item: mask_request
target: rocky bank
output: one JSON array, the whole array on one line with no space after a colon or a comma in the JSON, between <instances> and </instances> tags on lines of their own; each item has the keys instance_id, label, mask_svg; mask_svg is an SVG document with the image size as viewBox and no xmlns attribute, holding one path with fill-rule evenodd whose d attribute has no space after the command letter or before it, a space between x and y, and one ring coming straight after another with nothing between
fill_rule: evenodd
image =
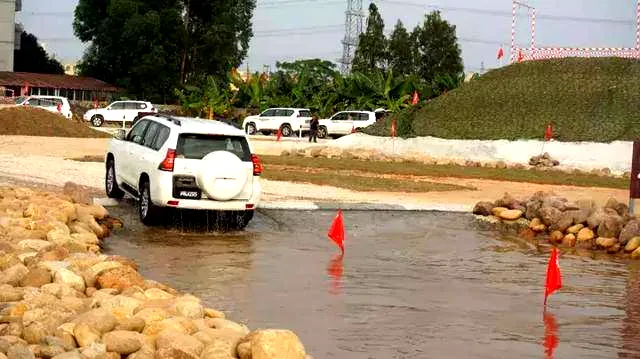
<instances>
[{"instance_id":1,"label":"rocky bank","mask_svg":"<svg viewBox=\"0 0 640 359\"><path fill-rule=\"evenodd\" d=\"M508 194L494 202L479 202L472 211L475 215L486 217L492 221L520 228L520 235L525 238L549 242L550 244L565 248L587 251L593 254L600 252L623 258L640 259L640 220L630 215L628 206L613 199L609 200L604 207L597 207L593 201L587 200L572 202L553 193L538 192L525 200L519 200Z\"/></svg>"},{"instance_id":2,"label":"rocky bank","mask_svg":"<svg viewBox=\"0 0 640 359\"><path fill-rule=\"evenodd\" d=\"M292 331L269 329L251 331L245 326L226 319L224 313L206 306L197 298L141 276L134 261L125 257L100 254L100 245L112 231L122 227L122 223L110 217L105 207L84 203L87 197L77 193L64 194L23 188L0 187L0 359L52 358L57 359L102 359L121 358L134 359L195 358L218 359L309 359L302 344Z\"/></svg>"}]
</instances>

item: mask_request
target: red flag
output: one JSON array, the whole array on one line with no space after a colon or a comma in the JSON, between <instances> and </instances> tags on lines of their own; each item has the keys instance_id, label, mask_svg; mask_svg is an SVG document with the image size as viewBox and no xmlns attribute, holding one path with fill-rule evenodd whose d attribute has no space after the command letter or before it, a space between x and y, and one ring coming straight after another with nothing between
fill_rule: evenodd
<instances>
[{"instance_id":1,"label":"red flag","mask_svg":"<svg viewBox=\"0 0 640 359\"><path fill-rule=\"evenodd\" d=\"M417 92L417 91L414 90L412 98L411 104L414 105L418 104L419 100L419 96Z\"/></svg>"},{"instance_id":2,"label":"red flag","mask_svg":"<svg viewBox=\"0 0 640 359\"><path fill-rule=\"evenodd\" d=\"M345 236L343 218L343 214L342 210L339 210L329 230L328 235L329 239L332 240L341 250L344 254L344 244Z\"/></svg>"},{"instance_id":3,"label":"red flag","mask_svg":"<svg viewBox=\"0 0 640 359\"><path fill-rule=\"evenodd\" d=\"M353 124L351 131L351 133L356 133L357 132L354 125Z\"/></svg>"},{"instance_id":4,"label":"red flag","mask_svg":"<svg viewBox=\"0 0 640 359\"><path fill-rule=\"evenodd\" d=\"M562 281L559 263L558 257L558 253L556 248L552 248L547 270L546 280L545 287L545 296L544 303L546 307L548 295L549 296L554 292L562 287Z\"/></svg>"},{"instance_id":5,"label":"red flag","mask_svg":"<svg viewBox=\"0 0 640 359\"><path fill-rule=\"evenodd\" d=\"M280 141L282 137L282 132L280 128L279 128L277 132L277 141Z\"/></svg>"},{"instance_id":6,"label":"red flag","mask_svg":"<svg viewBox=\"0 0 640 359\"><path fill-rule=\"evenodd\" d=\"M502 47L500 47L497 54L497 59L499 60L503 58L504 56L504 51Z\"/></svg>"},{"instance_id":7,"label":"red flag","mask_svg":"<svg viewBox=\"0 0 640 359\"><path fill-rule=\"evenodd\" d=\"M397 136L397 124L395 118L392 122L391 127L391 137L394 138Z\"/></svg>"},{"instance_id":8,"label":"red flag","mask_svg":"<svg viewBox=\"0 0 640 359\"><path fill-rule=\"evenodd\" d=\"M520 62L524 60L524 53L523 55L522 50L519 50L518 57L518 62Z\"/></svg>"},{"instance_id":9,"label":"red flag","mask_svg":"<svg viewBox=\"0 0 640 359\"><path fill-rule=\"evenodd\" d=\"M551 140L553 136L553 132L552 125L550 124L548 124L545 131L545 141L549 141Z\"/></svg>"}]
</instances>

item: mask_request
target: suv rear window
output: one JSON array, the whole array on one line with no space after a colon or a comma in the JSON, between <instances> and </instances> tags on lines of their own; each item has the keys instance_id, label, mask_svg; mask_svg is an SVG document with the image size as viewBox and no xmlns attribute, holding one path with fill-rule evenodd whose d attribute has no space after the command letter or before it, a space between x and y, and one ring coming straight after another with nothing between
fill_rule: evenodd
<instances>
[{"instance_id":1,"label":"suv rear window","mask_svg":"<svg viewBox=\"0 0 640 359\"><path fill-rule=\"evenodd\" d=\"M178 156L189 159L201 159L208 154L215 151L227 151L232 153L239 157L242 161L247 162L251 161L251 155L248 143L244 137L234 136L214 135L192 134L181 134L179 137L176 151Z\"/></svg>"}]
</instances>

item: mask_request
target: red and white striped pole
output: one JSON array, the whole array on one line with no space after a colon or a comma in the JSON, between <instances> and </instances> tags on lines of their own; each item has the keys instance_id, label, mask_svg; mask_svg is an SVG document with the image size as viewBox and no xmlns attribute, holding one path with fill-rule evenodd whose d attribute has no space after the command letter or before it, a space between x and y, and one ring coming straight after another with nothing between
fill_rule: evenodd
<instances>
[{"instance_id":1,"label":"red and white striped pole","mask_svg":"<svg viewBox=\"0 0 640 359\"><path fill-rule=\"evenodd\" d=\"M531 8L531 55L533 56L535 52L536 48L536 10L535 8Z\"/></svg>"},{"instance_id":2,"label":"red and white striped pole","mask_svg":"<svg viewBox=\"0 0 640 359\"><path fill-rule=\"evenodd\" d=\"M516 0L512 0L512 18L511 39L510 59L510 63L513 63L515 58L516 50L516 23L518 4Z\"/></svg>"}]
</instances>

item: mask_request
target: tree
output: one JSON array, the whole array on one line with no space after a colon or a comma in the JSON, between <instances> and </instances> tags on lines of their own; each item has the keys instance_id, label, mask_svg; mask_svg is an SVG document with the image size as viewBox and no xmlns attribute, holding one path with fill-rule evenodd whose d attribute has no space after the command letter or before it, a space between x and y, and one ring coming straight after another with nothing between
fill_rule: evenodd
<instances>
[{"instance_id":1,"label":"tree","mask_svg":"<svg viewBox=\"0 0 640 359\"><path fill-rule=\"evenodd\" d=\"M415 43L401 21L399 19L389 40L388 46L389 56L389 68L397 75L408 75L416 73L415 67L414 56Z\"/></svg>"},{"instance_id":2,"label":"tree","mask_svg":"<svg viewBox=\"0 0 640 359\"><path fill-rule=\"evenodd\" d=\"M455 26L442 19L439 10L426 15L422 26L418 26L414 31L414 35L417 42L417 66L418 76L424 81L430 83L439 75L445 75L458 76L462 73L464 69L461 56L461 51L457 42L456 30Z\"/></svg>"},{"instance_id":3,"label":"tree","mask_svg":"<svg viewBox=\"0 0 640 359\"><path fill-rule=\"evenodd\" d=\"M367 20L367 27L365 32L360 35L352 65L352 71L356 72L369 73L379 70L385 70L387 62L387 41L384 32L384 23L376 5L372 2L369 7L369 16Z\"/></svg>"},{"instance_id":4,"label":"tree","mask_svg":"<svg viewBox=\"0 0 640 359\"><path fill-rule=\"evenodd\" d=\"M21 39L20 50L14 50L14 71L19 72L45 73L52 74L64 74L64 67L55 59L50 57L44 49L38 42L37 38L32 34L23 31L21 34Z\"/></svg>"}]
</instances>

